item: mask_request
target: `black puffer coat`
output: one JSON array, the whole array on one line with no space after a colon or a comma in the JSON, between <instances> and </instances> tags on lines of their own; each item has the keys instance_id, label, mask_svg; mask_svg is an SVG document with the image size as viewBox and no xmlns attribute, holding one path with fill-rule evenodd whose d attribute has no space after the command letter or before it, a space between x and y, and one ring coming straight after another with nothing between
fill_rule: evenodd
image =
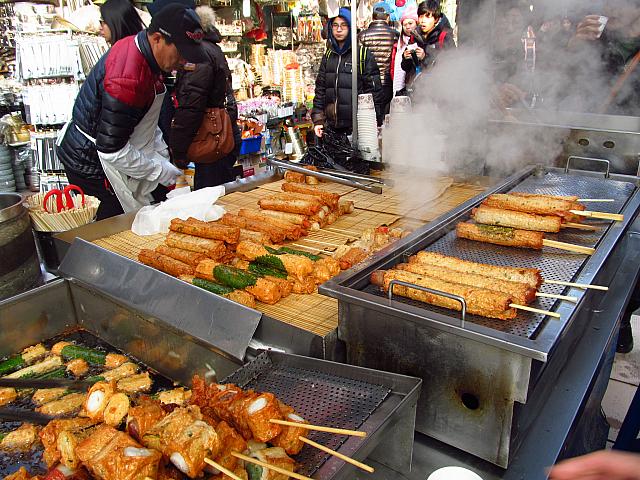
<instances>
[{"instance_id":1,"label":"black puffer coat","mask_svg":"<svg viewBox=\"0 0 640 480\"><path fill-rule=\"evenodd\" d=\"M361 45L367 48L373 53L380 71L381 81L384 87L392 83L390 74L391 56L393 47L397 41L399 35L385 20L374 20L369 24L368 28L359 34L359 40Z\"/></svg>"},{"instance_id":2,"label":"black puffer coat","mask_svg":"<svg viewBox=\"0 0 640 480\"><path fill-rule=\"evenodd\" d=\"M231 79L231 73L224 55L218 43L221 39L220 33L214 27L213 31L207 33L202 43L208 62L197 64L192 71L184 71L179 74L177 82L176 97L178 105L172 123L170 139L170 146L174 159L180 161L186 159L186 153L202 122L206 109L213 107L226 107L234 129L234 140L238 151L241 143L241 135L237 125L238 110L233 94Z\"/></svg>"},{"instance_id":3,"label":"black puffer coat","mask_svg":"<svg viewBox=\"0 0 640 480\"><path fill-rule=\"evenodd\" d=\"M416 64L412 56L408 59L403 57L401 67L406 73L406 85L410 86L419 70L423 72L431 68L435 64L438 54L443 50L450 48L455 48L455 44L451 30L447 27L448 21L445 17L441 17L434 29L427 34L419 37L412 35L409 44L415 43L425 51L425 58Z\"/></svg>"}]
</instances>

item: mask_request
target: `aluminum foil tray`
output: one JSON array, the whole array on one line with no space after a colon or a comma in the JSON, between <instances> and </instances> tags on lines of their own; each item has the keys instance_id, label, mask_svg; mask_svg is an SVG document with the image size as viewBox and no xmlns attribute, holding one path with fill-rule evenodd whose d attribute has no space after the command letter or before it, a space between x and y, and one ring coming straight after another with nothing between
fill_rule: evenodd
<instances>
[{"instance_id":1,"label":"aluminum foil tray","mask_svg":"<svg viewBox=\"0 0 640 480\"><path fill-rule=\"evenodd\" d=\"M589 258L585 255L574 254L546 247L541 251L504 247L456 238L455 231L451 231L424 249L467 260L502 266L539 268L544 278L553 280L572 281ZM577 195L581 198L604 199L613 199L613 202L586 203L587 209L619 214L636 188L632 183L586 176L560 174L551 172L540 176L532 175L509 191L556 195ZM516 320L503 321L467 314L466 319L471 322L503 332L530 339L535 339L542 326L547 322L558 321L547 316L520 311ZM600 227L600 231L594 232L570 229L564 229L558 234L548 234L544 237L554 240L597 248L598 244L613 223L609 221L587 219L584 223ZM394 296L394 300L449 316L456 314L449 310L398 296ZM558 301L553 299L539 298L531 305L545 310L552 310ZM543 284L540 291L545 293L562 294L566 287L554 285ZM387 297L377 286L369 285L362 291L375 295Z\"/></svg>"},{"instance_id":2,"label":"aluminum foil tray","mask_svg":"<svg viewBox=\"0 0 640 480\"><path fill-rule=\"evenodd\" d=\"M389 388L359 380L315 370L307 364L303 369L300 360L304 357L286 356L284 362L274 362L271 354L265 352L230 376L225 379L222 383L234 383L245 389L253 389L260 392L271 392L285 403L291 406L307 421L313 424L355 430L359 429L391 392ZM299 473L309 476L313 475L330 456L306 444L302 451L293 458L301 465ZM313 431L309 433L308 438L332 449L336 450L347 440L348 436Z\"/></svg>"}]
</instances>

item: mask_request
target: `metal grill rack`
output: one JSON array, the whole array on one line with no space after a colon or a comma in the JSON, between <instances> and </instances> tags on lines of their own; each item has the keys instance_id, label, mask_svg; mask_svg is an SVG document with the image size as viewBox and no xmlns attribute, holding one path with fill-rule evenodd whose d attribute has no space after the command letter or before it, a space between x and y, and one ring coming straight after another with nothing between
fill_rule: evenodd
<instances>
[{"instance_id":1,"label":"metal grill rack","mask_svg":"<svg viewBox=\"0 0 640 480\"><path fill-rule=\"evenodd\" d=\"M248 364L223 381L223 383L234 383L246 389L272 393L285 403L291 406L307 421L314 424L354 430L358 429L386 398L390 392L389 388L378 385L286 364L274 364L267 353L263 353L252 362ZM310 476L329 458L328 454L306 445L301 452L293 458L301 465L300 473ZM308 436L311 440L336 450L347 440L348 436L312 431Z\"/></svg>"},{"instance_id":2,"label":"metal grill rack","mask_svg":"<svg viewBox=\"0 0 640 480\"><path fill-rule=\"evenodd\" d=\"M451 231L424 249L465 260L495 265L528 268L539 268L544 279L567 281L572 281L588 259L588 256L571 254L546 247L541 251L503 247L456 238L455 231ZM509 191L563 196L574 195L578 192L583 198L613 199L613 202L591 203L589 207L596 210L611 213L620 213L636 187L631 183L588 177L548 173L542 177L532 176ZM541 326L547 321L558 321L542 315L519 311L517 318L509 321L502 321L469 314L465 317L468 321L506 333L530 339L534 339ZM612 225L611 221L585 220L585 224L597 226L601 229L595 232L566 229L557 234L545 234L545 237L558 241L592 247L596 247L601 239ZM394 300L428 310L451 316L452 311L395 295ZM532 306L545 310L553 310L558 301L554 299L538 298ZM545 293L562 294L566 287L544 283L540 290ZM363 291L379 296L387 297L377 286L369 285Z\"/></svg>"}]
</instances>

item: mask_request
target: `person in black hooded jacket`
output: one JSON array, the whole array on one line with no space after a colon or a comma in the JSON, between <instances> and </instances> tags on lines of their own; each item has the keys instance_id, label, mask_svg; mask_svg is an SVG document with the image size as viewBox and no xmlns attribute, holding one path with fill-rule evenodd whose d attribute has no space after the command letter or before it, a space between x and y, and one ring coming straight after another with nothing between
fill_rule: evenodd
<instances>
[{"instance_id":1,"label":"person in black hooded jacket","mask_svg":"<svg viewBox=\"0 0 640 480\"><path fill-rule=\"evenodd\" d=\"M328 32L329 46L322 59L316 81L315 94L311 115L317 137L322 137L325 128L329 128L339 133L349 134L352 129L352 66L351 39L351 14L349 8L340 8L338 16L330 20ZM384 104L384 96L378 66L372 53L364 47L359 47L358 58L358 94L372 93L374 98L378 125L382 125Z\"/></svg>"},{"instance_id":2,"label":"person in black hooded jacket","mask_svg":"<svg viewBox=\"0 0 640 480\"><path fill-rule=\"evenodd\" d=\"M176 99L178 104L172 123L169 143L175 163L180 166L187 164L187 151L200 127L206 110L213 107L225 107L231 119L235 144L235 148L229 155L212 163L196 163L195 168L194 185L195 189L219 185L234 180L233 167L237 159L241 144L241 134L237 125L238 112L231 84L231 73L225 56L218 44L221 40L221 35L214 25L215 15L210 7L202 6L196 9L205 33L202 44L207 58L206 62L196 65L189 71L180 72L177 82Z\"/></svg>"},{"instance_id":3,"label":"person in black hooded jacket","mask_svg":"<svg viewBox=\"0 0 640 480\"><path fill-rule=\"evenodd\" d=\"M439 0L425 0L418 5L418 26L411 37L408 48L404 52L401 67L406 73L406 84L409 88L418 74L432 68L440 51L450 48L456 48L448 20L441 12Z\"/></svg>"}]
</instances>

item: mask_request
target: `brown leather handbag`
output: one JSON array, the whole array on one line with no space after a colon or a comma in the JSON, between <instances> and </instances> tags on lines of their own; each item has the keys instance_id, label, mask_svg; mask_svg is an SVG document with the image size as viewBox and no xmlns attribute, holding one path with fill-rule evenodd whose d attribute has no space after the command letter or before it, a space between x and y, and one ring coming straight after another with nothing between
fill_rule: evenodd
<instances>
[{"instance_id":1,"label":"brown leather handbag","mask_svg":"<svg viewBox=\"0 0 640 480\"><path fill-rule=\"evenodd\" d=\"M235 146L231 120L229 115L225 108L219 107L207 108L200 127L187 151L187 159L192 162L197 163L213 163L231 153Z\"/></svg>"}]
</instances>

